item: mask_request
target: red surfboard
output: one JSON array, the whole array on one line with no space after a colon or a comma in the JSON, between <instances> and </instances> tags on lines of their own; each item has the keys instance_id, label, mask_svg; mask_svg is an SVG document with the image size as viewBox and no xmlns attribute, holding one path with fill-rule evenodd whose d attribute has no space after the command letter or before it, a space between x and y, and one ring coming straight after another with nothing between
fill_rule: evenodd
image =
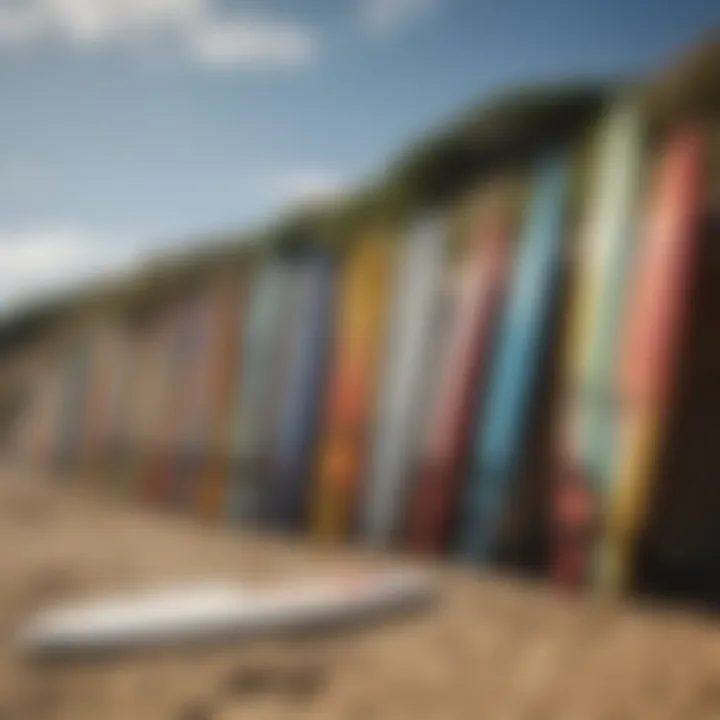
<instances>
[{"instance_id":1,"label":"red surfboard","mask_svg":"<svg viewBox=\"0 0 720 720\"><path fill-rule=\"evenodd\" d=\"M695 129L684 129L669 140L656 173L650 209L631 284L628 313L618 360L617 392L619 401L618 440L600 571L602 587L615 591L623 589L631 578L633 549L645 518L653 480L657 473L671 396L675 385L680 354L679 342L688 319L692 272L698 248L698 218L701 196L703 137Z\"/></svg>"}]
</instances>

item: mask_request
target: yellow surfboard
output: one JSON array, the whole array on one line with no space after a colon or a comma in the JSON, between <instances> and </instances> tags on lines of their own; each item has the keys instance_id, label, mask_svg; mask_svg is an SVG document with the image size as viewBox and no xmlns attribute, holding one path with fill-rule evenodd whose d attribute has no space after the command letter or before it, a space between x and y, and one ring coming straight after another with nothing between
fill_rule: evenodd
<instances>
[{"instance_id":1,"label":"yellow surfboard","mask_svg":"<svg viewBox=\"0 0 720 720\"><path fill-rule=\"evenodd\" d=\"M592 575L599 522L612 455L610 404L616 348L624 311L628 272L635 244L635 211L642 153L643 125L639 111L632 100L619 102L602 121L597 131L586 191L587 196L574 257L574 275L570 300L564 363L565 381L554 501L556 544L553 561L553 574L558 581L572 587L580 586Z\"/></svg>"},{"instance_id":2,"label":"yellow surfboard","mask_svg":"<svg viewBox=\"0 0 720 720\"><path fill-rule=\"evenodd\" d=\"M354 521L371 433L379 368L385 336L386 317L390 286L393 277L395 249L392 239L384 234L378 234L361 240L346 262L341 283L335 334L335 346L329 374L328 398L321 431L312 523L315 535L327 539L342 539L350 534Z\"/></svg>"}]
</instances>

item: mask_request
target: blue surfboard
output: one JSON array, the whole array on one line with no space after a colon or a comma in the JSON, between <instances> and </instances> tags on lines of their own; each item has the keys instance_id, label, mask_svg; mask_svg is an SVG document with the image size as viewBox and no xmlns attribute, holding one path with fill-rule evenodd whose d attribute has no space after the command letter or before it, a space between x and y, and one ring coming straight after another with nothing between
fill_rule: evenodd
<instances>
[{"instance_id":1,"label":"blue surfboard","mask_svg":"<svg viewBox=\"0 0 720 720\"><path fill-rule=\"evenodd\" d=\"M298 527L305 517L307 495L310 489L309 477L320 409L322 405L326 365L332 337L335 278L333 265L328 258L312 258L301 262L301 286L298 298L300 310L296 319L297 331L294 335L294 347L287 348L289 363L285 395L282 402L277 444L272 455L273 469L269 486L268 509L270 522L286 528Z\"/></svg>"},{"instance_id":2,"label":"blue surfboard","mask_svg":"<svg viewBox=\"0 0 720 720\"><path fill-rule=\"evenodd\" d=\"M538 367L541 363L546 329L551 319L554 290L561 266L569 185L570 165L567 156L554 156L543 161L534 177L519 241L518 258L494 356L483 417L477 431L460 536L462 554L480 563L490 562L494 557L511 495L513 482L521 457Z\"/></svg>"}]
</instances>

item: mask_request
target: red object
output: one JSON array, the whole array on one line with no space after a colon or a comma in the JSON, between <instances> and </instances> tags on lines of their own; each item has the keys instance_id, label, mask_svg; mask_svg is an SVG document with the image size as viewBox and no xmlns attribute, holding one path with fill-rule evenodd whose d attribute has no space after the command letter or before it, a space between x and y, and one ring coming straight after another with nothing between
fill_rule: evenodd
<instances>
[{"instance_id":1,"label":"red object","mask_svg":"<svg viewBox=\"0 0 720 720\"><path fill-rule=\"evenodd\" d=\"M702 137L696 130L685 130L671 140L658 170L653 202L631 289L628 317L619 362L618 389L623 401L651 405L659 410L666 402L675 374L680 336L686 317L693 259L696 253L696 222L701 190Z\"/></svg>"}]
</instances>

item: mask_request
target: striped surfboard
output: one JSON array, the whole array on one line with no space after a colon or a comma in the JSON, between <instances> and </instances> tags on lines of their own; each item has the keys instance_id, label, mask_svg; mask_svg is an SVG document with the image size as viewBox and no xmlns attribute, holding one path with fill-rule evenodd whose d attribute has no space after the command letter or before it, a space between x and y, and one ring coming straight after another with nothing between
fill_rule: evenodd
<instances>
[{"instance_id":1,"label":"striped surfboard","mask_svg":"<svg viewBox=\"0 0 720 720\"><path fill-rule=\"evenodd\" d=\"M617 446L607 507L606 531L602 543L599 580L602 588L612 592L622 591L631 580L633 550L643 524L665 437L665 427L676 376L681 334L688 319L690 286L698 245L698 218L701 195L703 137L697 130L683 129L671 138L663 152L654 179L649 207L632 278L629 302L617 369L617 385L619 416L617 423Z\"/></svg>"},{"instance_id":2,"label":"striped surfboard","mask_svg":"<svg viewBox=\"0 0 720 720\"><path fill-rule=\"evenodd\" d=\"M537 372L544 350L545 332L550 321L555 287L562 261L570 172L570 162L566 156L555 156L544 160L535 173L518 244L518 255L493 359L485 408L478 429L468 482L460 542L462 554L480 563L490 563L496 556L523 452Z\"/></svg>"},{"instance_id":3,"label":"striped surfboard","mask_svg":"<svg viewBox=\"0 0 720 720\"><path fill-rule=\"evenodd\" d=\"M627 278L635 244L635 212L637 202L642 149L641 122L637 108L631 103L623 103L612 110L600 128L598 151L586 219L579 238L574 293L570 303L571 313L566 364L567 384L556 483L556 521L557 543L553 574L562 585L579 586L592 574L593 547L613 454L611 434L612 419L610 415L614 362L626 294Z\"/></svg>"}]
</instances>

